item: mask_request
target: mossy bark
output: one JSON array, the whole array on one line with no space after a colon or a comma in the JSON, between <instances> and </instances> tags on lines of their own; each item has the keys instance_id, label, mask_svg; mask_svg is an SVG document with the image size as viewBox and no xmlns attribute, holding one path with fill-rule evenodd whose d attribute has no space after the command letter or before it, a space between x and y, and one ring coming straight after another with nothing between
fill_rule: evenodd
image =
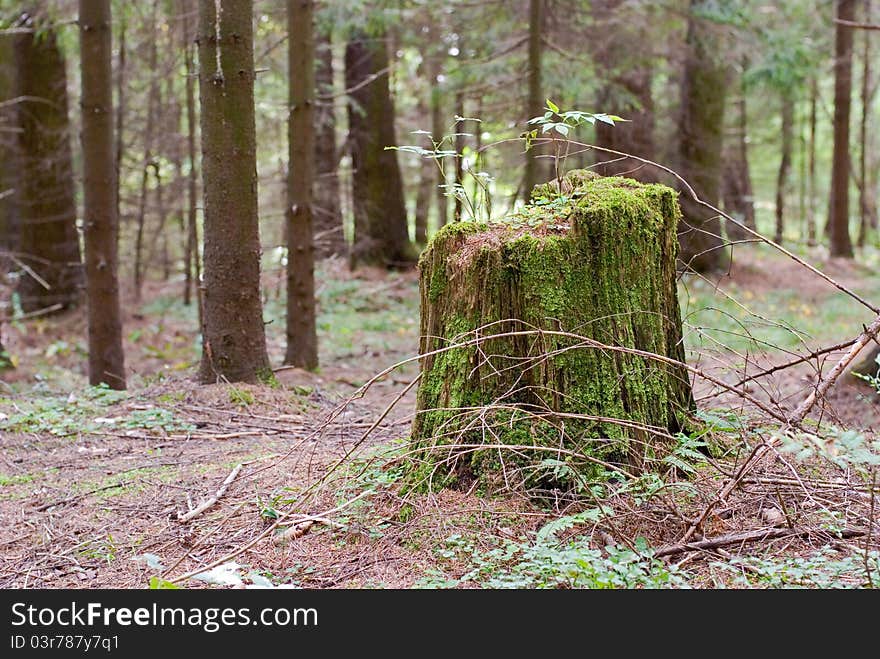
<instances>
[{"instance_id":1,"label":"mossy bark","mask_svg":"<svg viewBox=\"0 0 880 659\"><path fill-rule=\"evenodd\" d=\"M661 456L669 434L680 430L694 405L688 376L683 363L682 329L675 282L676 230L680 214L675 191L662 185L643 185L622 177L592 179L575 175L567 178L571 201L531 207L506 221L488 224L465 222L447 226L433 238L421 258L421 378L412 437L415 475L420 485L435 486L459 475L487 476L502 473L508 482L515 471L527 481L560 481L560 460L577 479L595 476L599 462L620 464L627 471L643 469L651 458ZM536 446L564 450L558 456L536 448L520 451L479 450L483 444ZM633 350L657 354L667 361L634 354Z\"/></svg>"}]
</instances>

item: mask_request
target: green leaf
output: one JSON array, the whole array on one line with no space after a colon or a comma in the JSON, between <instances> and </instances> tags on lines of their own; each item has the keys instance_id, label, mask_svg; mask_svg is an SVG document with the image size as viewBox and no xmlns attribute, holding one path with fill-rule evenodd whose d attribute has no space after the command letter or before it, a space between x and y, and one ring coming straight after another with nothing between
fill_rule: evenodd
<instances>
[{"instance_id":1,"label":"green leaf","mask_svg":"<svg viewBox=\"0 0 880 659\"><path fill-rule=\"evenodd\" d=\"M559 113L560 110L558 106L549 99L547 99L546 102L546 107L555 113Z\"/></svg>"},{"instance_id":2,"label":"green leaf","mask_svg":"<svg viewBox=\"0 0 880 659\"><path fill-rule=\"evenodd\" d=\"M168 581L164 580L157 576L151 576L149 582L149 589L153 590L166 589L180 589L180 587L173 583Z\"/></svg>"}]
</instances>

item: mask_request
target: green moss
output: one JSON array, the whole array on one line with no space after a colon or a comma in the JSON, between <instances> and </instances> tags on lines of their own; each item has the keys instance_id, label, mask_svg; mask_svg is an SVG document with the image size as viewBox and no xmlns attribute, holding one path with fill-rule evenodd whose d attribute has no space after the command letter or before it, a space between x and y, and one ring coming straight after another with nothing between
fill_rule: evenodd
<instances>
[{"instance_id":1,"label":"green moss","mask_svg":"<svg viewBox=\"0 0 880 659\"><path fill-rule=\"evenodd\" d=\"M558 203L529 206L502 222L489 225L458 223L439 232L422 255L420 266L422 277L421 354L443 350L423 358L413 442L420 451L412 469L413 477L445 485L462 476L510 478L508 466L525 482L546 481L543 473L568 474L570 484L598 476L596 461L579 460L565 468L544 461L553 455L531 449L522 451L464 450L459 457L450 445L495 444L565 448L570 451L637 468L663 453L663 434L678 432L693 405L687 374L682 368L625 352L631 348L683 361L680 318L675 287L676 226L680 215L674 190L658 185L643 185L625 178L574 177L573 189ZM621 349L600 349L578 337ZM534 334L535 329L572 334ZM471 344L447 349L465 339Z\"/></svg>"},{"instance_id":2,"label":"green moss","mask_svg":"<svg viewBox=\"0 0 880 659\"><path fill-rule=\"evenodd\" d=\"M568 194L583 187L587 183L600 177L597 173L584 169L577 169L569 172L564 175L562 181L562 194ZM546 183L536 185L532 190L530 197L533 201L540 198L551 198L559 195L560 189L559 182L555 179Z\"/></svg>"},{"instance_id":3,"label":"green moss","mask_svg":"<svg viewBox=\"0 0 880 659\"><path fill-rule=\"evenodd\" d=\"M280 389L281 385L270 366L256 370L256 377L258 382L274 389Z\"/></svg>"}]
</instances>

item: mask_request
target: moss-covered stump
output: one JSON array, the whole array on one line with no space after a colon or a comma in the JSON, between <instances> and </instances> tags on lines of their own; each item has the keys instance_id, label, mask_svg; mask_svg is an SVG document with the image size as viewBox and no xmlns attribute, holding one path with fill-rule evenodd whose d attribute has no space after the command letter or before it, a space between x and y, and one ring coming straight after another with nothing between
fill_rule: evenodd
<instances>
[{"instance_id":1,"label":"moss-covered stump","mask_svg":"<svg viewBox=\"0 0 880 659\"><path fill-rule=\"evenodd\" d=\"M662 185L643 185L625 178L592 178L576 171L567 177L560 196L557 186L537 186L532 203L514 215L492 223L459 223L445 226L432 240L420 259L421 327L421 376L412 440L411 476L416 487L437 488L464 476L520 484L559 487L579 486L616 470L632 474L646 469L664 455L694 405L684 358L681 321L675 281L676 229L680 214L675 191Z\"/></svg>"}]
</instances>

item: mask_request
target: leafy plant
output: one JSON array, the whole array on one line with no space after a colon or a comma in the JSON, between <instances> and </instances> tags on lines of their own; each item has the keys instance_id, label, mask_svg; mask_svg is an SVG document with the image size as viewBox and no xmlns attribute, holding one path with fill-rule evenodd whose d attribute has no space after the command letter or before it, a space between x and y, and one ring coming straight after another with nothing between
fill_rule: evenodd
<instances>
[{"instance_id":1,"label":"leafy plant","mask_svg":"<svg viewBox=\"0 0 880 659\"><path fill-rule=\"evenodd\" d=\"M0 399L0 404L6 403L15 409L14 413L0 418L0 429L12 432L47 433L59 436L66 436L92 432L108 427L117 427L130 429L191 430L193 425L176 418L172 411L161 408L134 409L123 416L108 416L106 409L129 398L129 394L111 389L105 385L100 385L72 393L65 397L55 396L36 397L26 403Z\"/></svg>"},{"instance_id":2,"label":"leafy plant","mask_svg":"<svg viewBox=\"0 0 880 659\"><path fill-rule=\"evenodd\" d=\"M610 512L600 507L551 521L538 531L533 540L525 538L502 542L489 549L476 546L475 542L458 534L449 537L444 545L435 551L438 558L445 561L466 560L470 568L457 580L438 570L431 571L415 585L425 588L443 588L471 584L487 588L591 588L600 589L689 587L682 573L653 557L644 540L638 540L635 549L607 545L602 550L591 548L588 536L578 535L563 542L557 538L557 533L585 523L593 524Z\"/></svg>"},{"instance_id":3,"label":"leafy plant","mask_svg":"<svg viewBox=\"0 0 880 659\"><path fill-rule=\"evenodd\" d=\"M769 588L854 588L880 583L880 554L876 551L870 552L867 559L867 566L863 557L849 556L837 558L836 552L829 547L824 547L812 556L804 557L782 558L734 557L727 563L713 563L714 566L736 574L734 584L748 587L761 586Z\"/></svg>"},{"instance_id":4,"label":"leafy plant","mask_svg":"<svg viewBox=\"0 0 880 659\"><path fill-rule=\"evenodd\" d=\"M428 131L418 130L411 134L427 136L431 144L431 148L414 145L390 146L386 150L396 150L432 159L436 164L443 180L441 187L446 195L460 201L464 210L472 221L489 221L492 217L492 201L491 188L494 178L486 172L480 171L465 158L465 154L460 153L453 148L457 137L472 137L472 133L458 132L450 133L437 138ZM475 184L473 197L464 184L454 179L443 165L446 157L462 159L462 171L468 175ZM463 117L455 115L456 124L467 121L481 123L481 119L473 117ZM474 165L478 165L480 160L478 153Z\"/></svg>"},{"instance_id":5,"label":"leafy plant","mask_svg":"<svg viewBox=\"0 0 880 659\"><path fill-rule=\"evenodd\" d=\"M535 126L521 135L525 142L527 150L531 148L539 136L551 138L554 154L554 169L559 193L564 194L563 183L564 164L570 150L569 134L584 124L594 125L599 122L614 126L615 122L628 121L620 117L603 113L590 113L578 110L563 111L551 100L547 98L544 115L528 119L528 126Z\"/></svg>"}]
</instances>

